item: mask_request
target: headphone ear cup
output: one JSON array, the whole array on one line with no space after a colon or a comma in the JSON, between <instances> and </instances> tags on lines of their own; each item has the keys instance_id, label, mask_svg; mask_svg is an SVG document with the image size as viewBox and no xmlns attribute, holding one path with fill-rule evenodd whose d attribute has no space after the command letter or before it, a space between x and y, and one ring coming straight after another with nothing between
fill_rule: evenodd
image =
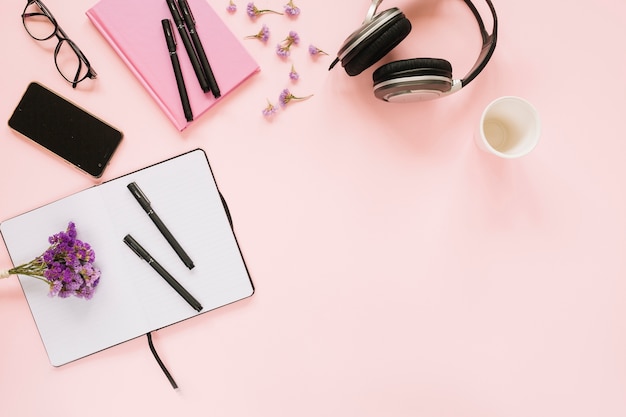
<instances>
[{"instance_id":1,"label":"headphone ear cup","mask_svg":"<svg viewBox=\"0 0 626 417\"><path fill-rule=\"evenodd\" d=\"M429 100L451 92L455 83L452 77L452 65L444 59L430 58L414 58L391 62L380 67L373 73L374 93L377 98L387 101L403 102Z\"/></svg>"},{"instance_id":2,"label":"headphone ear cup","mask_svg":"<svg viewBox=\"0 0 626 417\"><path fill-rule=\"evenodd\" d=\"M357 75L377 62L399 44L411 31L411 24L404 14L401 14L385 24L378 35L374 34L371 39L365 39L360 45L356 46L352 52L341 61L348 75L353 76Z\"/></svg>"},{"instance_id":3,"label":"headphone ear cup","mask_svg":"<svg viewBox=\"0 0 626 417\"><path fill-rule=\"evenodd\" d=\"M444 77L452 79L452 66L447 60L435 58L414 58L390 62L378 68L373 74L373 83L377 84L399 78L428 75L432 75Z\"/></svg>"}]
</instances>

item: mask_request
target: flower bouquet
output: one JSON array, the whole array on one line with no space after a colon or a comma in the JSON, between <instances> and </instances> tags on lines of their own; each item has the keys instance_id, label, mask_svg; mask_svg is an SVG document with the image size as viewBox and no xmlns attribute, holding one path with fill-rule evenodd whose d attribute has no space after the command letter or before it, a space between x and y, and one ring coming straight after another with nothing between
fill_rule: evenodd
<instances>
[{"instance_id":1,"label":"flower bouquet","mask_svg":"<svg viewBox=\"0 0 626 417\"><path fill-rule=\"evenodd\" d=\"M100 279L100 270L94 266L95 258L95 253L89 244L78 239L74 222L69 222L66 231L62 231L48 238L50 247L40 256L27 263L5 271L0 271L0 278L6 278L14 274L18 274L33 277L49 284L49 297L58 296L62 298L66 298L72 295L80 298L91 299Z\"/></svg>"}]
</instances>

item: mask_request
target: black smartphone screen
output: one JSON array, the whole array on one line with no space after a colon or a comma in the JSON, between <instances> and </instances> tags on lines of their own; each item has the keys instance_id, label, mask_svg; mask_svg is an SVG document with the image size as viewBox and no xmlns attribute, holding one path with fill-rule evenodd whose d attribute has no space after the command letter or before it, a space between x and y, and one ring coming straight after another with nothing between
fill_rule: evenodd
<instances>
[{"instance_id":1,"label":"black smartphone screen","mask_svg":"<svg viewBox=\"0 0 626 417\"><path fill-rule=\"evenodd\" d=\"M92 176L98 178L102 175L114 152L122 139L122 133L118 130L38 83L32 82L28 87L20 102L16 108L8 123L10 127L40 145Z\"/></svg>"}]
</instances>

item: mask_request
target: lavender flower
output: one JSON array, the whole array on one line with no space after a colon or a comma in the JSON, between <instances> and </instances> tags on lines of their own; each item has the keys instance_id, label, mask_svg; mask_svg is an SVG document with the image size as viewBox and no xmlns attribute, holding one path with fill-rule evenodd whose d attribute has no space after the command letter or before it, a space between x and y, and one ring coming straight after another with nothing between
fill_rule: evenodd
<instances>
[{"instance_id":1,"label":"lavender flower","mask_svg":"<svg viewBox=\"0 0 626 417\"><path fill-rule=\"evenodd\" d=\"M293 45L298 45L300 41L299 35L295 31L291 30L288 35L281 43L277 45L276 50L277 55L284 58L288 57L290 54L290 47Z\"/></svg>"},{"instance_id":2,"label":"lavender flower","mask_svg":"<svg viewBox=\"0 0 626 417\"><path fill-rule=\"evenodd\" d=\"M227 11L232 14L233 12L234 14L237 10L237 7L233 0L229 0L229 3L227 7L226 8Z\"/></svg>"},{"instance_id":3,"label":"lavender flower","mask_svg":"<svg viewBox=\"0 0 626 417\"><path fill-rule=\"evenodd\" d=\"M247 36L245 39L257 39L264 43L266 43L269 38L270 34L269 28L264 23L260 31L254 35Z\"/></svg>"},{"instance_id":4,"label":"lavender flower","mask_svg":"<svg viewBox=\"0 0 626 417\"><path fill-rule=\"evenodd\" d=\"M290 31L286 39L285 40L289 45L293 44L298 45L300 40L298 33L292 30L293 31Z\"/></svg>"},{"instance_id":5,"label":"lavender flower","mask_svg":"<svg viewBox=\"0 0 626 417\"><path fill-rule=\"evenodd\" d=\"M274 115L278 110L279 109L268 100L267 101L268 105L263 109L262 114L266 117L268 118Z\"/></svg>"},{"instance_id":6,"label":"lavender flower","mask_svg":"<svg viewBox=\"0 0 626 417\"><path fill-rule=\"evenodd\" d=\"M298 97L292 94L289 89L284 89L279 96L279 104L283 107L285 107L290 101L295 100L305 100L313 96L312 94L308 96L304 97Z\"/></svg>"},{"instance_id":7,"label":"lavender flower","mask_svg":"<svg viewBox=\"0 0 626 417\"><path fill-rule=\"evenodd\" d=\"M295 69L294 65L292 63L291 69L289 74L289 78L294 82L298 80L299 79L299 75L298 73Z\"/></svg>"},{"instance_id":8,"label":"lavender flower","mask_svg":"<svg viewBox=\"0 0 626 417\"><path fill-rule=\"evenodd\" d=\"M13 274L19 274L33 277L49 284L49 297L58 296L62 298L66 298L72 295L80 298L91 299L100 280L100 270L94 266L95 258L95 253L89 244L78 239L74 222L69 222L66 230L49 237L50 246L42 255L27 263L0 273L0 278L5 278Z\"/></svg>"},{"instance_id":9,"label":"lavender flower","mask_svg":"<svg viewBox=\"0 0 626 417\"><path fill-rule=\"evenodd\" d=\"M293 2L293 0L290 0L285 6L284 4L284 9L286 14L291 17L294 17L300 14L300 8L296 6Z\"/></svg>"},{"instance_id":10,"label":"lavender flower","mask_svg":"<svg viewBox=\"0 0 626 417\"><path fill-rule=\"evenodd\" d=\"M311 56L324 55L328 55L327 53L315 46L311 44L308 49Z\"/></svg>"},{"instance_id":11,"label":"lavender flower","mask_svg":"<svg viewBox=\"0 0 626 417\"><path fill-rule=\"evenodd\" d=\"M253 2L249 2L247 5L247 12L248 16L252 19L255 19L261 15L266 13L270 13L282 15L284 13L277 12L272 10L266 9L261 10L256 7Z\"/></svg>"},{"instance_id":12,"label":"lavender flower","mask_svg":"<svg viewBox=\"0 0 626 417\"><path fill-rule=\"evenodd\" d=\"M278 44L276 47L276 51L277 55L283 58L289 57L290 55L290 51L289 46L286 46L282 44Z\"/></svg>"}]
</instances>

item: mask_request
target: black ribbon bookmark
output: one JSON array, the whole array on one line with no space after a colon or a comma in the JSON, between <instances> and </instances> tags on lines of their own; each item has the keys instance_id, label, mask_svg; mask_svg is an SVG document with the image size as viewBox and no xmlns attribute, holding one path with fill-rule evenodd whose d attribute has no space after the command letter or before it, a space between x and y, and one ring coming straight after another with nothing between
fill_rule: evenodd
<instances>
[{"instance_id":1,"label":"black ribbon bookmark","mask_svg":"<svg viewBox=\"0 0 626 417\"><path fill-rule=\"evenodd\" d=\"M151 351L155 359L166 376L174 389L178 388L177 384L161 360L153 344L152 339L152 335L149 331L146 335L148 339L148 343Z\"/></svg>"}]
</instances>

